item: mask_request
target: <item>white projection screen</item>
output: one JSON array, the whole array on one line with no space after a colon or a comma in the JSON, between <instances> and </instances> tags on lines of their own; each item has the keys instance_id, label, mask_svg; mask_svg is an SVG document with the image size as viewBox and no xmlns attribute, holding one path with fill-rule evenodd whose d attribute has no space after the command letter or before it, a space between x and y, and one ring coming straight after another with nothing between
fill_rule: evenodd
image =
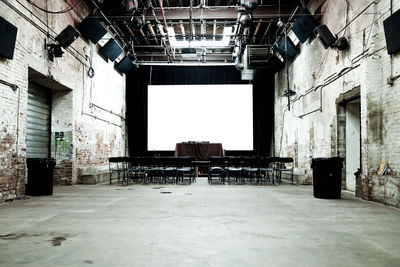
<instances>
[{"instance_id":1,"label":"white projection screen","mask_svg":"<svg viewBox=\"0 0 400 267\"><path fill-rule=\"evenodd\" d=\"M167 151L174 150L176 143L191 141L208 141L211 143L222 143L224 150L253 150L253 86L250 84L231 84L227 85L148 85L148 151Z\"/></svg>"}]
</instances>

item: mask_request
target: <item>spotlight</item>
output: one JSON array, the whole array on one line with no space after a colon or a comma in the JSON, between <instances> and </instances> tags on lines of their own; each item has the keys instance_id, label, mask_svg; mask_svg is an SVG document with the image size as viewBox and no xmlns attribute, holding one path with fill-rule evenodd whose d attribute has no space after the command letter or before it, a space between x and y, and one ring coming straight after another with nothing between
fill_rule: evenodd
<instances>
[{"instance_id":1,"label":"spotlight","mask_svg":"<svg viewBox=\"0 0 400 267\"><path fill-rule=\"evenodd\" d=\"M334 36L326 25L322 24L321 25L315 28L314 31L314 32L319 39L321 43L324 47L326 49L333 46L335 44L336 40L335 36Z\"/></svg>"},{"instance_id":2,"label":"spotlight","mask_svg":"<svg viewBox=\"0 0 400 267\"><path fill-rule=\"evenodd\" d=\"M336 43L336 48L337 46L338 50L342 51L346 50L349 46L348 41L346 37L342 37L338 39Z\"/></svg>"},{"instance_id":3,"label":"spotlight","mask_svg":"<svg viewBox=\"0 0 400 267\"><path fill-rule=\"evenodd\" d=\"M137 10L138 5L137 0L124 0L125 10L126 13L133 13L136 8Z\"/></svg>"},{"instance_id":4,"label":"spotlight","mask_svg":"<svg viewBox=\"0 0 400 267\"><path fill-rule=\"evenodd\" d=\"M284 22L283 24L282 20L279 19L278 23L277 21L277 26L280 28L284 26Z\"/></svg>"},{"instance_id":5,"label":"spotlight","mask_svg":"<svg viewBox=\"0 0 400 267\"><path fill-rule=\"evenodd\" d=\"M248 28L251 24L252 22L251 15L247 13L239 13L240 15L239 20L239 24L244 28Z\"/></svg>"},{"instance_id":6,"label":"spotlight","mask_svg":"<svg viewBox=\"0 0 400 267\"><path fill-rule=\"evenodd\" d=\"M143 26L144 25L143 20L139 17L132 17L131 22L132 27L136 30L140 30Z\"/></svg>"},{"instance_id":7,"label":"spotlight","mask_svg":"<svg viewBox=\"0 0 400 267\"><path fill-rule=\"evenodd\" d=\"M336 48L341 51L342 51L346 50L349 46L349 44L347 38L343 37L342 37L338 39L337 36L334 36L326 25L322 24L314 29L314 33L319 39L321 43L324 47L326 49L330 47L331 48Z\"/></svg>"},{"instance_id":8,"label":"spotlight","mask_svg":"<svg viewBox=\"0 0 400 267\"><path fill-rule=\"evenodd\" d=\"M50 61L54 61L54 57L62 57L62 56L64 52L61 47L61 45L57 44L48 44L47 43L46 48L48 52L49 59Z\"/></svg>"},{"instance_id":9,"label":"spotlight","mask_svg":"<svg viewBox=\"0 0 400 267\"><path fill-rule=\"evenodd\" d=\"M77 30L77 29L70 25L68 25L56 38L55 36L55 40L65 49L75 41L80 35L80 34Z\"/></svg>"},{"instance_id":10,"label":"spotlight","mask_svg":"<svg viewBox=\"0 0 400 267\"><path fill-rule=\"evenodd\" d=\"M258 6L257 0L242 0L240 1L241 5L245 7L246 11L251 12Z\"/></svg>"}]
</instances>

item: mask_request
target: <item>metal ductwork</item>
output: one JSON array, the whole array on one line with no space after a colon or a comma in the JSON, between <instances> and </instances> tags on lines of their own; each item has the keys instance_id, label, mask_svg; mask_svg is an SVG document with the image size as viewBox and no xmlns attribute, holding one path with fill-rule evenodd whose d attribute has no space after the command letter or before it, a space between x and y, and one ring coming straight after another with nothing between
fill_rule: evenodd
<instances>
[{"instance_id":1,"label":"metal ductwork","mask_svg":"<svg viewBox=\"0 0 400 267\"><path fill-rule=\"evenodd\" d=\"M242 80L251 80L255 79L258 75L262 74L267 70L272 67L270 60L270 46L247 45L244 51L242 59L242 63L243 67L241 74Z\"/></svg>"}]
</instances>

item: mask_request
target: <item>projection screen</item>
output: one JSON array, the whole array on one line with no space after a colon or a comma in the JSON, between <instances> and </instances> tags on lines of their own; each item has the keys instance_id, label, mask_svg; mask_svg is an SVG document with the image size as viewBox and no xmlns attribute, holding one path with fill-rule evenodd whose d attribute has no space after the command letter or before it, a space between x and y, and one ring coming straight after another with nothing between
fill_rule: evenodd
<instances>
[{"instance_id":1,"label":"projection screen","mask_svg":"<svg viewBox=\"0 0 400 267\"><path fill-rule=\"evenodd\" d=\"M147 146L149 151L167 151L174 150L176 143L191 141L208 141L211 143L222 143L224 150L253 150L253 86L250 84L231 84L227 85L148 85L148 142Z\"/></svg>"}]
</instances>

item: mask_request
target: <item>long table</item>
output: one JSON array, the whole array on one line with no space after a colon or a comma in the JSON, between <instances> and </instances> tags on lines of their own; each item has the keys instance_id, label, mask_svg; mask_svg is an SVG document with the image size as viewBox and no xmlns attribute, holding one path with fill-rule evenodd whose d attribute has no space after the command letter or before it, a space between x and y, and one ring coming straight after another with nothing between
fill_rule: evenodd
<instances>
[{"instance_id":1,"label":"long table","mask_svg":"<svg viewBox=\"0 0 400 267\"><path fill-rule=\"evenodd\" d=\"M177 143L175 148L175 152L174 156L176 157L187 156L191 156L195 158L195 160L203 161L208 159L211 156L224 156L224 151L221 143L214 143L194 142L184 142L180 143Z\"/></svg>"}]
</instances>

